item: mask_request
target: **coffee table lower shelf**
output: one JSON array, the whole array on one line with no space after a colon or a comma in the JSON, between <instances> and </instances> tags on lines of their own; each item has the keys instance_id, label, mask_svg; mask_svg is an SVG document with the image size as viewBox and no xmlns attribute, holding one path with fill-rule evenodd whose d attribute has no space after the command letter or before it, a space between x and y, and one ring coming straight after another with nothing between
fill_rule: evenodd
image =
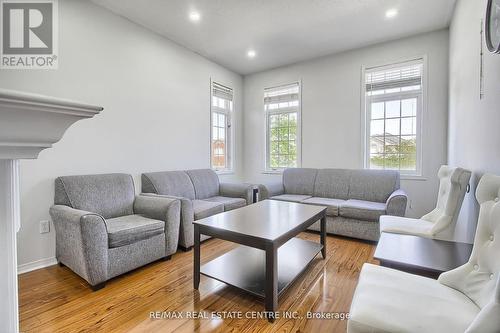
<instances>
[{"instance_id":1,"label":"coffee table lower shelf","mask_svg":"<svg viewBox=\"0 0 500 333\"><path fill-rule=\"evenodd\" d=\"M265 260L265 251L241 245L236 248L213 260L201 266L200 273L207 276L248 292L258 297L265 298L265 288L266 278L265 269L266 265ZM278 296L305 270L305 269L321 250L324 247L318 243L297 238L292 238L278 249Z\"/></svg>"}]
</instances>

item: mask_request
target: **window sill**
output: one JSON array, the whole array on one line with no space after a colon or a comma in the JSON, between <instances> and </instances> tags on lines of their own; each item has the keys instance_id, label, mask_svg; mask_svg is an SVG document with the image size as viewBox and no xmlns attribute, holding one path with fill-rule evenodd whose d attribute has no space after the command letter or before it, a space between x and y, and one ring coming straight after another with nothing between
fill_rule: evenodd
<instances>
[{"instance_id":1,"label":"window sill","mask_svg":"<svg viewBox=\"0 0 500 333\"><path fill-rule=\"evenodd\" d=\"M261 172L264 174L274 174L279 175L283 173L283 170L265 170Z\"/></svg>"},{"instance_id":2,"label":"window sill","mask_svg":"<svg viewBox=\"0 0 500 333\"><path fill-rule=\"evenodd\" d=\"M232 170L217 170L211 169L218 175L233 175L236 173Z\"/></svg>"},{"instance_id":3,"label":"window sill","mask_svg":"<svg viewBox=\"0 0 500 333\"><path fill-rule=\"evenodd\" d=\"M402 174L401 176L400 174L400 180L404 180L419 181L425 181L429 180L425 177L420 175L406 175Z\"/></svg>"}]
</instances>

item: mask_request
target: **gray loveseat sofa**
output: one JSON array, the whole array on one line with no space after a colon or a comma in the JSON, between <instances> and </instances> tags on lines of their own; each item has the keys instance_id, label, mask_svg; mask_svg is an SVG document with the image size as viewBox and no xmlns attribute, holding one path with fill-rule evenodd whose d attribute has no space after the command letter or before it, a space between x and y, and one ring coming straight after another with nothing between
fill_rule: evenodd
<instances>
[{"instance_id":1,"label":"gray loveseat sofa","mask_svg":"<svg viewBox=\"0 0 500 333\"><path fill-rule=\"evenodd\" d=\"M319 169L298 168L284 170L281 182L259 187L261 199L268 199L296 202L308 204L327 206L327 232L334 234L375 241L379 240L379 219L381 215L405 216L407 197L404 191L400 189L400 177L398 171L378 170ZM311 230L319 230L319 222L311 226Z\"/></svg>"},{"instance_id":2,"label":"gray loveseat sofa","mask_svg":"<svg viewBox=\"0 0 500 333\"><path fill-rule=\"evenodd\" d=\"M56 231L56 255L58 262L68 267L87 281L94 290L102 288L107 280L126 272L159 259L168 259L177 250L180 218L180 202L174 199L136 195L132 176L125 174L104 174L100 175L71 176L60 177L55 180L55 205L49 209Z\"/></svg>"},{"instance_id":3,"label":"gray loveseat sofa","mask_svg":"<svg viewBox=\"0 0 500 333\"><path fill-rule=\"evenodd\" d=\"M144 195L158 195L181 200L181 224L179 236L179 247L185 251L190 250L194 243L194 232L193 221L211 216L220 213L245 206L253 202L253 185L238 183L220 183L217 175L213 170L207 169L200 169L196 170L155 172L142 174L142 191ZM209 237L202 234L202 241Z\"/></svg>"}]
</instances>

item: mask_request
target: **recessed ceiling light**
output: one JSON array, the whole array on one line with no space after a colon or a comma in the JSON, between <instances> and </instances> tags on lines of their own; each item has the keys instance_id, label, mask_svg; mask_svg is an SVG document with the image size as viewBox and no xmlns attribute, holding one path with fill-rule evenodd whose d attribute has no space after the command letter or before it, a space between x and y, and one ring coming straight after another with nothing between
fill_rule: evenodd
<instances>
[{"instance_id":1,"label":"recessed ceiling light","mask_svg":"<svg viewBox=\"0 0 500 333\"><path fill-rule=\"evenodd\" d=\"M247 55L249 58L254 58L256 55L256 51L254 50L248 50Z\"/></svg>"},{"instance_id":2,"label":"recessed ceiling light","mask_svg":"<svg viewBox=\"0 0 500 333\"><path fill-rule=\"evenodd\" d=\"M397 16L398 14L398 10L394 8L392 9L387 10L385 14L386 18L393 18Z\"/></svg>"},{"instance_id":3,"label":"recessed ceiling light","mask_svg":"<svg viewBox=\"0 0 500 333\"><path fill-rule=\"evenodd\" d=\"M201 17L200 13L196 11L193 11L189 13L189 19L194 22L198 22L201 18Z\"/></svg>"}]
</instances>

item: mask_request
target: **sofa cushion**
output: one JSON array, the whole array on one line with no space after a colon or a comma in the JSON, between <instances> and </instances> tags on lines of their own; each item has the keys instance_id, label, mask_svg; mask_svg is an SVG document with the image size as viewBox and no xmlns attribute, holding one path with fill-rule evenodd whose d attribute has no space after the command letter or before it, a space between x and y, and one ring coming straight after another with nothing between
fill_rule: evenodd
<instances>
[{"instance_id":1,"label":"sofa cushion","mask_svg":"<svg viewBox=\"0 0 500 333\"><path fill-rule=\"evenodd\" d=\"M195 199L195 190L192 181L186 172L182 171L167 171L163 172L144 173L141 177L142 181L142 193L153 193L163 195L168 195L181 197L191 199Z\"/></svg>"},{"instance_id":2,"label":"sofa cushion","mask_svg":"<svg viewBox=\"0 0 500 333\"><path fill-rule=\"evenodd\" d=\"M292 194L307 195L311 196L313 195L315 179L316 177L317 169L299 168L290 168L284 170L283 175L283 182L285 194Z\"/></svg>"},{"instance_id":3,"label":"sofa cushion","mask_svg":"<svg viewBox=\"0 0 500 333\"><path fill-rule=\"evenodd\" d=\"M378 221L381 215L386 215L386 204L382 203L374 202L359 200L350 199L341 204L339 212L339 215L344 217L357 219L369 221Z\"/></svg>"},{"instance_id":4,"label":"sofa cushion","mask_svg":"<svg viewBox=\"0 0 500 333\"><path fill-rule=\"evenodd\" d=\"M192 182L194 186L195 191L196 199L204 199L220 195L219 194L219 179L217 175L213 170L209 169L200 169L196 170L190 170L186 171Z\"/></svg>"},{"instance_id":5,"label":"sofa cushion","mask_svg":"<svg viewBox=\"0 0 500 333\"><path fill-rule=\"evenodd\" d=\"M326 206L327 208L326 215L329 216L338 216L339 214L339 208L345 201L346 200L337 199L325 198L317 197L313 197L302 201L301 203L308 204Z\"/></svg>"},{"instance_id":6,"label":"sofa cushion","mask_svg":"<svg viewBox=\"0 0 500 333\"><path fill-rule=\"evenodd\" d=\"M221 203L202 200L193 200L192 203L193 204L194 218L195 220L199 220L216 214L224 212L224 205Z\"/></svg>"},{"instance_id":7,"label":"sofa cushion","mask_svg":"<svg viewBox=\"0 0 500 333\"><path fill-rule=\"evenodd\" d=\"M290 194L284 194L282 195L274 196L269 199L283 201L297 202L298 203L311 197L310 195L306 195Z\"/></svg>"},{"instance_id":8,"label":"sofa cushion","mask_svg":"<svg viewBox=\"0 0 500 333\"><path fill-rule=\"evenodd\" d=\"M164 233L164 229L165 225L164 221L156 220L147 218L141 215L128 215L105 220L108 236L108 247L113 248L127 245Z\"/></svg>"},{"instance_id":9,"label":"sofa cushion","mask_svg":"<svg viewBox=\"0 0 500 333\"><path fill-rule=\"evenodd\" d=\"M399 189L399 172L390 170L351 170L351 173L349 187L349 199L354 199L385 203L389 197L395 190Z\"/></svg>"},{"instance_id":10,"label":"sofa cushion","mask_svg":"<svg viewBox=\"0 0 500 333\"><path fill-rule=\"evenodd\" d=\"M219 196L217 196L206 199L203 200L213 202L222 203L224 207L224 211L228 211L246 206L247 202L245 199L240 198L236 198Z\"/></svg>"},{"instance_id":11,"label":"sofa cushion","mask_svg":"<svg viewBox=\"0 0 500 333\"><path fill-rule=\"evenodd\" d=\"M314 196L317 197L329 198L344 199L349 199L349 186L350 180L351 170L343 169L319 169L316 177L314 189Z\"/></svg>"},{"instance_id":12,"label":"sofa cushion","mask_svg":"<svg viewBox=\"0 0 500 333\"><path fill-rule=\"evenodd\" d=\"M348 331L353 333L362 332L465 332L480 310L477 305L466 296L457 290L444 286L435 280L375 265L365 264L362 269L351 307L348 325Z\"/></svg>"},{"instance_id":13,"label":"sofa cushion","mask_svg":"<svg viewBox=\"0 0 500 333\"><path fill-rule=\"evenodd\" d=\"M97 175L90 175L68 176L58 177L55 181L55 196L54 200L56 205L65 205L77 209L99 214L106 218L111 218L133 214L133 205L135 198L135 192L134 183L131 175L125 174L101 174Z\"/></svg>"}]
</instances>

